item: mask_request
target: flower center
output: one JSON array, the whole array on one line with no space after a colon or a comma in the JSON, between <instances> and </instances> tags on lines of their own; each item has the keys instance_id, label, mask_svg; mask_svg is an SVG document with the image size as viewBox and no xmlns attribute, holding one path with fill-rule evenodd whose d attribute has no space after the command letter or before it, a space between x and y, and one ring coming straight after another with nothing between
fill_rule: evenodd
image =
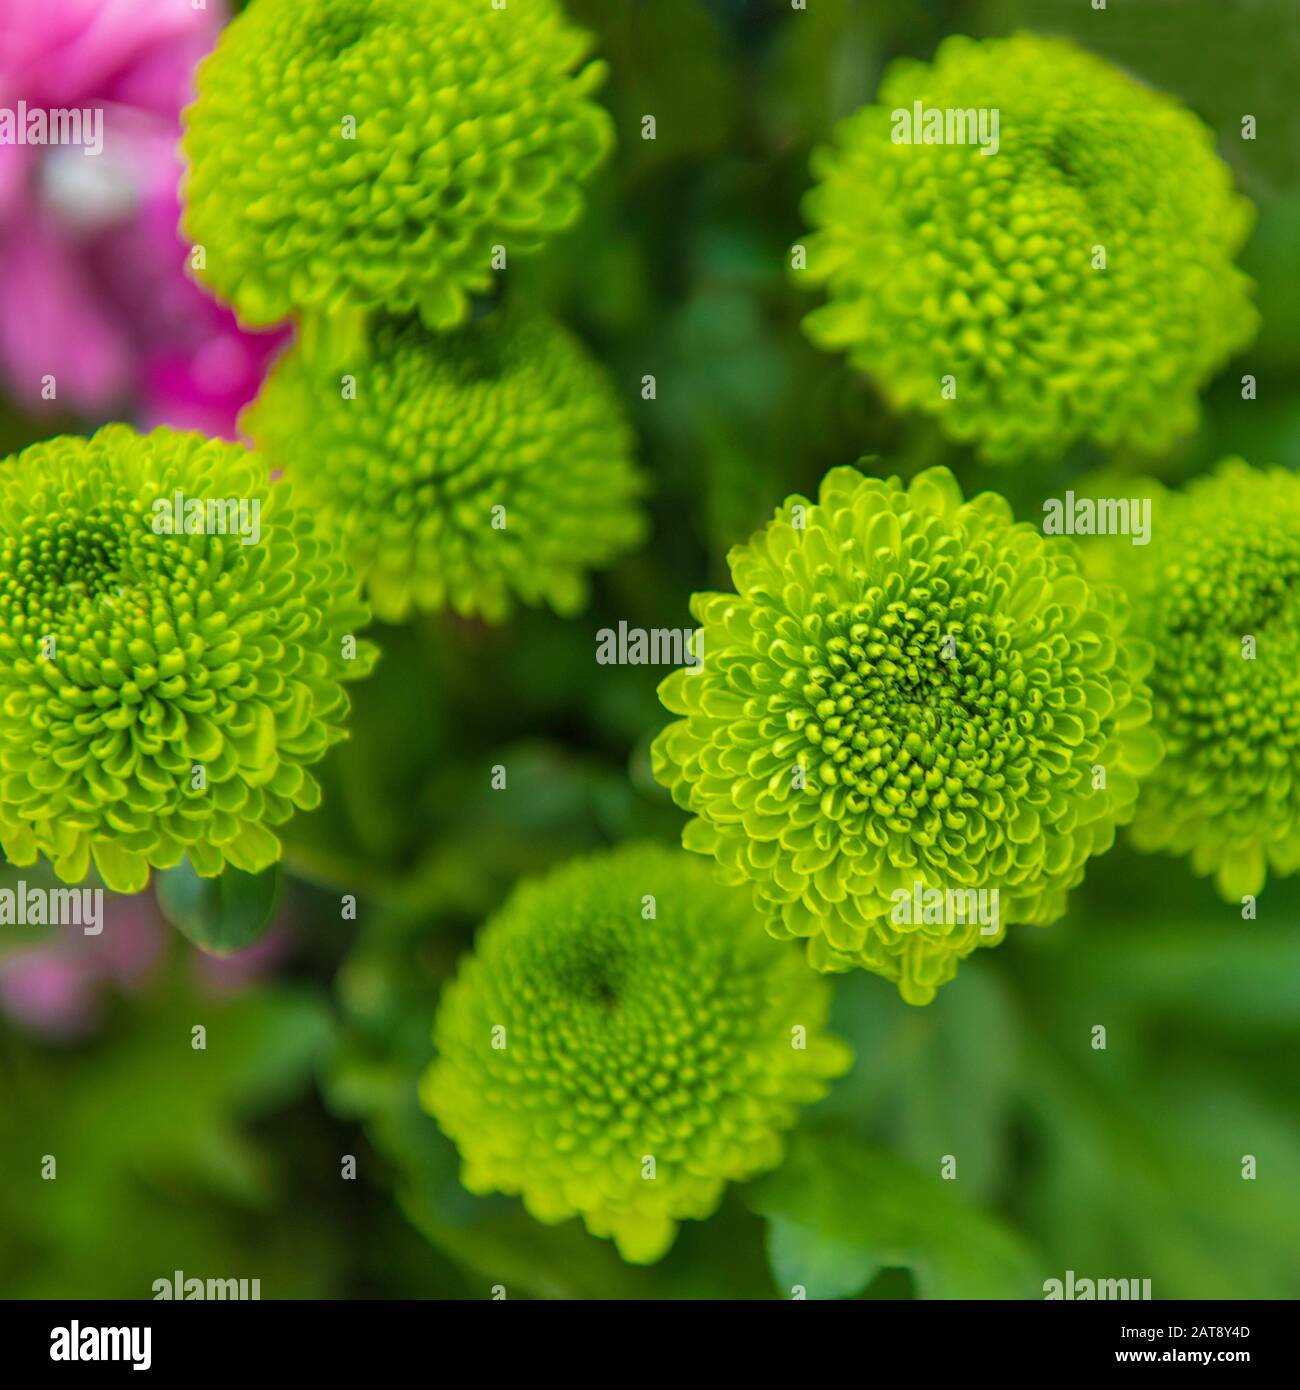
<instances>
[{"instance_id":1,"label":"flower center","mask_svg":"<svg viewBox=\"0 0 1300 1390\"><path fill-rule=\"evenodd\" d=\"M812 711L803 731L822 756L812 767L823 788L844 787L848 812L875 811L899 829L928 811L978 804L977 792L1000 788L1009 755L1025 751L1025 704L1012 688L1020 683L1007 675L1016 665L1006 643L991 637L980 611L980 596L938 598L933 592L918 588L907 601L890 602L875 618L866 620L844 611L831 616L827 626L840 632L825 643L823 662L809 670L803 693Z\"/></svg>"}]
</instances>

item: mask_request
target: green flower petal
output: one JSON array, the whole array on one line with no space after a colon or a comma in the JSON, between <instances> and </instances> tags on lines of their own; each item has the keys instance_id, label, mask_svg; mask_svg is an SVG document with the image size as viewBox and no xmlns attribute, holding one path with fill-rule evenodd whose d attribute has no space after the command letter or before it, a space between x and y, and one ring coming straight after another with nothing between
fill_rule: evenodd
<instances>
[{"instance_id":1,"label":"green flower petal","mask_svg":"<svg viewBox=\"0 0 1300 1390\"><path fill-rule=\"evenodd\" d=\"M497 11L485 0L259 0L234 18L198 71L198 99L184 114L184 230L189 241L206 249L200 276L251 325L270 325L297 311L382 307L394 312L420 310L433 330L456 327L468 316L471 296L491 289L499 247L511 258L533 253L581 213L582 187L613 145L613 121L589 96L604 75L602 64L586 61L593 40L567 20L556 0L528 0Z\"/></svg>"},{"instance_id":2,"label":"green flower petal","mask_svg":"<svg viewBox=\"0 0 1300 1390\"><path fill-rule=\"evenodd\" d=\"M475 950L442 998L433 1032L439 1055L420 1083L421 1101L461 1150L464 1185L473 1192L521 1195L529 1212L548 1224L580 1215L592 1234L613 1238L625 1260L648 1264L665 1254L682 1219L703 1219L716 1210L728 1181L743 1181L781 1161L781 1134L794 1126L801 1105L817 1100L852 1061L848 1047L823 1030L830 991L791 951L765 938L744 893L719 886L703 862L659 845L633 845L568 864L544 879L523 885L479 934Z\"/></svg>"},{"instance_id":3,"label":"green flower petal","mask_svg":"<svg viewBox=\"0 0 1300 1390\"><path fill-rule=\"evenodd\" d=\"M1212 134L1193 113L1066 40L1022 34L977 42L960 35L944 40L930 64L901 59L885 73L877 99L839 124L833 147L817 151L804 212L816 230L802 240L807 263L796 278L826 290L830 302L806 316L805 330L825 350L846 352L898 408L925 410L955 441L972 442L991 463L1054 456L1078 438L1157 451L1196 425L1199 389L1258 329L1249 279L1232 264L1252 225L1253 209L1233 190L1230 170L1214 153ZM924 113L983 112L985 144L902 141L918 101ZM992 113L998 117L997 150L992 152Z\"/></svg>"},{"instance_id":4,"label":"green flower petal","mask_svg":"<svg viewBox=\"0 0 1300 1390\"><path fill-rule=\"evenodd\" d=\"M1114 541L1093 541L1098 572L1112 573L1127 590L1135 629L1150 642L1153 723L1168 753L1152 772L1148 748L1134 769L1145 778L1130 835L1139 849L1190 856L1193 872L1213 876L1219 893L1230 903L1263 890L1270 866L1276 873L1294 873L1300 836L1300 478L1285 469L1255 469L1235 457L1176 493L1144 480L1151 497L1151 543L1117 552Z\"/></svg>"},{"instance_id":5,"label":"green flower petal","mask_svg":"<svg viewBox=\"0 0 1300 1390\"><path fill-rule=\"evenodd\" d=\"M1014 523L1006 503L987 494L965 503L954 477L931 469L906 488L839 467L826 475L816 503L792 496L767 528L728 556L737 594L696 595L692 607L704 624L704 662L698 674L673 673L659 688L664 705L681 718L659 733L651 749L654 774L693 817L682 834L685 847L716 859L730 882L748 882L773 935L806 938L810 963L822 971L864 967L895 981L908 1002L925 1004L975 947L996 945L1009 924L1050 922L1060 916L1091 855L1103 851L1135 810L1138 771L1150 769L1160 746L1148 731L1149 694L1135 675L1116 590L1084 580L1074 542ZM895 920L896 895L916 888L998 892L997 923Z\"/></svg>"},{"instance_id":6,"label":"green flower petal","mask_svg":"<svg viewBox=\"0 0 1300 1390\"><path fill-rule=\"evenodd\" d=\"M380 321L369 351L345 369L357 384L355 400L340 391L340 371L295 347L279 362L242 422L262 453L294 483L297 494L345 540L378 617L401 622L414 609L444 608L498 622L518 599L569 615L586 603L586 568L600 566L641 540L647 527L638 503L644 486L632 460L633 436L605 373L571 333L543 315L499 310L451 339L434 338L415 319Z\"/></svg>"},{"instance_id":7,"label":"green flower petal","mask_svg":"<svg viewBox=\"0 0 1300 1390\"><path fill-rule=\"evenodd\" d=\"M0 464L0 839L16 864L44 852L64 881L80 881L94 862L110 890L133 894L148 885L151 867L171 867L187 854L200 874L217 875L228 862L255 872L279 857L279 842L262 824L316 804L320 790L301 770L340 736L348 705L340 684L366 674L375 652L359 642L357 660L345 659L343 642L370 620L352 575L308 509L293 504L287 486L271 486L266 464L240 446L160 429L145 437L116 424L87 439L63 437L33 446ZM260 508L260 539L250 546L228 533L159 534L153 527L155 501L169 513L177 491L187 500L241 499Z\"/></svg>"}]
</instances>

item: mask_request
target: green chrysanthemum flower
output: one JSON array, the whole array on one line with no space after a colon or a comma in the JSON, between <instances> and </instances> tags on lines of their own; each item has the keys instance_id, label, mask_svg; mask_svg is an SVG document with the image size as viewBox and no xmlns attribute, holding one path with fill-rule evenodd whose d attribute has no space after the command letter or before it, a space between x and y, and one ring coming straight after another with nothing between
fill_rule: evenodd
<instances>
[{"instance_id":1,"label":"green chrysanthemum flower","mask_svg":"<svg viewBox=\"0 0 1300 1390\"><path fill-rule=\"evenodd\" d=\"M1214 876L1218 890L1229 902L1263 890L1268 870L1287 875L1300 868L1300 478L1284 469L1256 470L1236 458L1175 494L1145 479L1152 502L1150 545L1125 549L1114 569L1131 594L1134 628L1151 641L1156 657L1150 678L1156 727L1166 746L1166 760L1143 785L1130 835L1140 849L1188 855L1195 873Z\"/></svg>"},{"instance_id":2,"label":"green chrysanthemum flower","mask_svg":"<svg viewBox=\"0 0 1300 1390\"><path fill-rule=\"evenodd\" d=\"M990 462L1058 452L1079 438L1157 449L1196 424L1198 389L1256 332L1257 315L1249 300L1250 282L1232 263L1250 228L1253 210L1232 188L1230 170L1214 153L1212 133L1190 111L1067 41L1024 35L978 42L957 35L942 44L932 64L900 60L884 76L877 101L842 122L835 147L818 151L804 211L817 229L805 242L807 280L828 287L829 302L806 319L807 332L822 348L847 351L898 407L931 411L956 440L975 442ZM928 122L940 119L948 140L949 111L976 117L975 127L952 124L953 143L923 143Z\"/></svg>"},{"instance_id":3,"label":"green chrysanthemum flower","mask_svg":"<svg viewBox=\"0 0 1300 1390\"><path fill-rule=\"evenodd\" d=\"M1006 500L987 492L966 503L947 469L928 469L905 488L842 467L826 474L817 503L791 496L767 528L728 556L738 594L697 593L691 611L703 626L702 666L673 673L659 688L666 708L686 717L662 730L652 749L655 775L695 817L683 832L686 847L716 856L730 882L749 882L773 935L809 937L809 962L821 970L864 966L896 982L908 1002L926 1004L975 946L996 944L1010 923L1046 924L1059 917L1089 858L1111 846L1116 826L1132 816L1138 777L1159 757L1143 677L1151 654L1123 637L1116 591L1084 582L1072 542L1014 522ZM997 892L997 899L947 898L965 890ZM942 920L929 910L935 891L944 895Z\"/></svg>"},{"instance_id":4,"label":"green chrysanthemum flower","mask_svg":"<svg viewBox=\"0 0 1300 1390\"><path fill-rule=\"evenodd\" d=\"M524 884L480 933L474 953L444 995L433 1032L439 1055L422 1080L422 1101L461 1150L463 1183L473 1192L519 1194L533 1217L551 1224L580 1214L593 1235L612 1236L625 1259L649 1263L666 1253L681 1219L704 1219L718 1207L727 1181L741 1181L778 1164L800 1105L818 1099L850 1063L849 1049L822 1029L830 998L825 983L759 931L746 897L718 884L703 863L660 845L637 845L571 862L543 880Z\"/></svg>"},{"instance_id":5,"label":"green chrysanthemum flower","mask_svg":"<svg viewBox=\"0 0 1300 1390\"><path fill-rule=\"evenodd\" d=\"M632 433L605 372L566 329L539 314L498 311L453 337L432 336L415 317L377 323L367 355L348 372L356 377L356 399L343 397L338 371L296 348L279 362L243 422L258 446L347 540L350 556L364 576L377 617L399 622L413 609L451 608L498 621L509 611L512 595L571 615L587 601L586 567L599 566L642 539L646 524L637 504L642 482L632 462Z\"/></svg>"},{"instance_id":6,"label":"green chrysanthemum flower","mask_svg":"<svg viewBox=\"0 0 1300 1390\"><path fill-rule=\"evenodd\" d=\"M207 251L203 278L252 325L272 324L295 310L355 305L403 312L417 307L431 327L452 327L468 316L469 296L489 288L496 245L512 256L537 251L548 235L572 223L582 208L581 186L613 144L612 121L589 97L604 78L604 64L586 61L593 39L568 22L556 0L514 0L501 10L477 0L258 0L232 22L198 74L198 101L185 112L185 233Z\"/></svg>"},{"instance_id":7,"label":"green chrysanthemum flower","mask_svg":"<svg viewBox=\"0 0 1300 1390\"><path fill-rule=\"evenodd\" d=\"M269 828L318 803L320 789L306 769L340 738L348 703L340 682L366 674L374 649L344 642L369 619L351 572L286 486L270 487L265 464L238 445L160 429L145 437L116 424L87 439L67 436L35 445L0 465L0 842L10 861L25 866L43 852L68 883L85 877L92 857L109 889L134 893L147 885L151 869L175 866L186 854L199 874L214 876L227 864L252 873L278 859L280 843ZM200 533L166 534L177 518ZM215 507L229 498L246 504L244 512Z\"/></svg>"}]
</instances>

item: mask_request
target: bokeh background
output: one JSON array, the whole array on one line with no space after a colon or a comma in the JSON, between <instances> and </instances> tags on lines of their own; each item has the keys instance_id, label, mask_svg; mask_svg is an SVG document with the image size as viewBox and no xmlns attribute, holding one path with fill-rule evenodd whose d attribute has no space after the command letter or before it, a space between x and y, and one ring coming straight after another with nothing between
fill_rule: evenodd
<instances>
[{"instance_id":1,"label":"bokeh background","mask_svg":"<svg viewBox=\"0 0 1300 1390\"><path fill-rule=\"evenodd\" d=\"M1092 865L1066 920L971 959L930 1008L908 1009L885 981L864 974L837 979L834 1025L857 1046L857 1066L806 1117L781 1171L731 1193L711 1222L689 1223L660 1265L633 1269L575 1223L544 1229L510 1199L476 1199L459 1187L455 1152L414 1100L440 986L512 883L582 850L645 835L675 841L683 818L649 776L647 745L662 723L655 668L596 666L596 632L604 626L681 627L692 589L726 587L724 556L793 491L812 492L825 469L871 455L886 474L947 462L967 487L1003 490L1023 519L1101 463L1182 481L1229 454L1300 469L1300 114L1292 89L1300 55L1300 5L1283 0L1012 0L734 0L566 0L599 39L621 143L580 226L514 275L513 292L543 299L580 331L619 381L654 488L651 542L597 579L592 608L574 621L528 612L495 629L441 617L375 631L385 655L375 677L355 688L351 738L324 764L325 805L290 824L279 870L206 885L178 870L135 899L112 899L103 936L0 927L0 1296L149 1297L152 1281L172 1275L260 1278L263 1297L484 1297L498 1283L513 1297L786 1297L796 1282L818 1297L1040 1297L1046 1277L1150 1278L1155 1297L1292 1298L1300 1294L1300 884L1271 881L1250 923L1179 862L1118 849ZM811 150L841 116L872 97L883 65L899 54L927 58L945 34L997 35L1019 28L1069 35L1189 104L1208 122L1259 218L1244 257L1265 318L1259 340L1206 390L1202 427L1157 460L1076 451L1045 468L983 470L924 420L893 417L867 383L800 335L809 300L786 277ZM250 336L185 280L175 231L175 119L193 68L227 11L133 0L89 34L90 0L59 0L56 32L29 23L47 0L0 0L0 99L112 102L132 136L92 173L31 151L0 150L0 452L118 418L227 432L284 335ZM60 399L43 403L37 382L55 370ZM1258 377L1258 400L1241 401L1241 373ZM40 1180L43 1154L58 1157L58 1179ZM490 789L495 764L509 768L508 790ZM1244 113L1257 117L1258 139L1239 138ZM957 1180L940 1180L943 1155L957 1156ZM4 885L39 872L0 869Z\"/></svg>"}]
</instances>

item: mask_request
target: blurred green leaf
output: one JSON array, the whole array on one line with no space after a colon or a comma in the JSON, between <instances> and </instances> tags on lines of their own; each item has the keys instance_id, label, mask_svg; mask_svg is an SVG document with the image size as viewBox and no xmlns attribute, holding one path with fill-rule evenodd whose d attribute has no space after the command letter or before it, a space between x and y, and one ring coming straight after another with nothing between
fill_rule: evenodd
<instances>
[{"instance_id":1,"label":"blurred green leaf","mask_svg":"<svg viewBox=\"0 0 1300 1390\"><path fill-rule=\"evenodd\" d=\"M953 1154L958 1160L963 1192L985 1201L1005 1187L1009 1112L1020 1059L1020 1027L1008 993L991 962L978 957L963 964L957 979L945 987L940 1006L918 1009L903 1002L893 986L863 971L837 981L831 1028L852 1042L858 1062L815 1113L836 1118L864 1138L884 1145L919 1164L929 1164L936 1155Z\"/></svg>"},{"instance_id":2,"label":"blurred green leaf","mask_svg":"<svg viewBox=\"0 0 1300 1390\"><path fill-rule=\"evenodd\" d=\"M217 878L200 877L186 859L179 865L157 873L157 901L164 916L196 946L212 955L227 956L256 943L271 925L279 895L280 873L278 864L259 874L250 874L229 866Z\"/></svg>"},{"instance_id":3,"label":"blurred green leaf","mask_svg":"<svg viewBox=\"0 0 1300 1390\"><path fill-rule=\"evenodd\" d=\"M1293 1119L1260 1102L1239 1076L1216 1064L1174 1068L1164 1077L1123 1054L1132 1044L1112 1035L1107 1052L1079 1050L1080 1062L1071 1070L1045 1057L1026 1098L1035 1121L1032 1162L1025 1168L1024 1215L1036 1230L1059 1278L1068 1267L1085 1276L1151 1278L1154 1298L1300 1298L1300 1275L1294 1254L1300 1246L1300 1129ZM1255 1178L1244 1177L1243 1160L1252 1155L1259 1167Z\"/></svg>"},{"instance_id":4,"label":"blurred green leaf","mask_svg":"<svg viewBox=\"0 0 1300 1390\"><path fill-rule=\"evenodd\" d=\"M154 1005L133 1010L122 1031L85 1054L12 1054L5 1069L6 1101L0 1108L0 1270L7 1297L150 1297L150 1283L181 1268L197 1275L263 1277L265 1296L322 1293L328 1273L324 1239L308 1230L290 1238L297 1225L290 1212L275 1233L265 1230L265 1215L281 1201L284 1175L273 1153L250 1138L248 1120L271 1112L303 1093L329 1031L329 1015L314 993L278 988L234 998L194 995L174 973ZM54 1179L42 1179L42 1162L47 1154L58 1164ZM203 1049L192 1046L196 1025L207 1030Z\"/></svg>"},{"instance_id":5,"label":"blurred green leaf","mask_svg":"<svg viewBox=\"0 0 1300 1390\"><path fill-rule=\"evenodd\" d=\"M783 1167L749 1186L747 1202L769 1222L768 1250L776 1283L784 1291L801 1285L812 1298L844 1298L860 1292L877 1272L891 1266L911 1269L921 1298L1024 1298L1041 1296L1041 1279L1034 1257L1021 1239L990 1216L962 1200L937 1174L939 1155L935 1156L935 1177L927 1177L909 1165L846 1134L822 1130L796 1134Z\"/></svg>"}]
</instances>

